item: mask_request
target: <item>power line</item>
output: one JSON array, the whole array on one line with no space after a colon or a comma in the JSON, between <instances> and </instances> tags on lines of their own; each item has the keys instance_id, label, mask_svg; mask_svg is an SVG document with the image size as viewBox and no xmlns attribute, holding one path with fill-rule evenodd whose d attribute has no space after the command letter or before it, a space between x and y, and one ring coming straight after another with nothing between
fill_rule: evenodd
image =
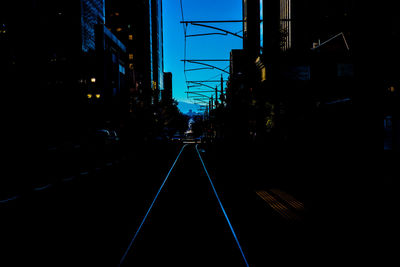
<instances>
[{"instance_id":1,"label":"power line","mask_svg":"<svg viewBox=\"0 0 400 267\"><path fill-rule=\"evenodd\" d=\"M226 70L229 68L229 64L226 68L208 64L208 62L229 62L229 59L198 59L200 60L187 59L188 43L187 38L194 37L208 36L215 35L232 35L240 38L244 38L238 34L244 31L242 30L236 32L230 31L214 26L206 24L212 23L216 24L221 23L242 23L246 21L242 20L225 20L203 21L186 21L184 15L183 0L180 0L180 6L182 19L181 24L183 25L184 37L184 57L183 61L184 71L184 75L187 88L187 96L189 99L191 93L190 88L195 87L206 87L212 89L212 87L204 83L215 82L221 82L221 84L217 84L214 89L217 95L217 87L221 87L221 94L223 94L223 82L227 80L223 78L223 74L227 75L231 74ZM188 79L187 72L198 71L200 70L217 70L223 72L216 75L209 79L201 81L189 81ZM188 26L190 25L211 29L219 32L207 32L188 35ZM186 69L187 62L193 64L202 65L197 68ZM213 80L221 75L221 80L213 81ZM197 92L194 91L196 95Z\"/></svg>"},{"instance_id":2,"label":"power line","mask_svg":"<svg viewBox=\"0 0 400 267\"><path fill-rule=\"evenodd\" d=\"M185 21L184 19L179 23L185 24L202 23L242 23L247 21L245 20L213 20L215 21L209 20L193 21Z\"/></svg>"}]
</instances>

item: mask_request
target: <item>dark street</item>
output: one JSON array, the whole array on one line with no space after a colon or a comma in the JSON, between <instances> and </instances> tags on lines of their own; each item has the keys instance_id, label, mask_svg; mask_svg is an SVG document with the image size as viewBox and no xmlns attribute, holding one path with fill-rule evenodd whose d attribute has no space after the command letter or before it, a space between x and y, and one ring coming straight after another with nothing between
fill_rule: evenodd
<instances>
[{"instance_id":1,"label":"dark street","mask_svg":"<svg viewBox=\"0 0 400 267\"><path fill-rule=\"evenodd\" d=\"M380 27L377 35L365 22L375 23L370 13L360 11L364 2L353 0L167 0L3 0L0 9L0 48L2 129L0 191L0 267L43 267L214 266L289 267L362 266L387 267L397 261L400 142L400 27L395 2L385 3L385 27ZM384 150L378 150L375 115L382 105ZM368 46L373 39L384 46ZM382 61L372 65L374 54Z\"/></svg>"},{"instance_id":2,"label":"dark street","mask_svg":"<svg viewBox=\"0 0 400 267\"><path fill-rule=\"evenodd\" d=\"M343 186L343 177L327 187L328 180L318 182L312 178L310 170L298 169L294 172L260 153L260 149L248 147L198 144L173 144L147 145L110 162L98 161L91 164L91 169L86 166L90 161L81 161L81 169L76 176L71 176L68 167L46 186L39 186L15 199L0 203L2 213L1 242L4 247L1 261L8 266L23 266L27 263L37 266L258 266L289 266L296 263L305 263L309 266L321 266L321 262L337 263L357 261L357 252L352 248L360 243L359 228L360 215L358 194ZM72 158L63 160L73 162ZM292 162L289 166L298 166ZM308 178L303 174L309 172Z\"/></svg>"}]
</instances>

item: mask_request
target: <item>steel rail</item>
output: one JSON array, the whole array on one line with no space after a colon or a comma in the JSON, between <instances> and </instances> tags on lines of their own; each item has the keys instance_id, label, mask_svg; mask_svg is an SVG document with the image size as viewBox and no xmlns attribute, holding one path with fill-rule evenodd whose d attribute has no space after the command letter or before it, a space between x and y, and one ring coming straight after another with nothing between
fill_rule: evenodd
<instances>
[{"instance_id":1,"label":"steel rail","mask_svg":"<svg viewBox=\"0 0 400 267\"><path fill-rule=\"evenodd\" d=\"M142 221L132 239L123 256L122 257L118 266L121 266L123 263L135 240L147 218L157 198L166 182L168 178L175 166L183 151L187 145L188 144L185 144L180 151L178 155L168 173L166 177L160 187L149 208Z\"/></svg>"},{"instance_id":2,"label":"steel rail","mask_svg":"<svg viewBox=\"0 0 400 267\"><path fill-rule=\"evenodd\" d=\"M216 190L209 174L202 158L200 153L198 149L198 143L196 146L196 150L198 154L200 160L203 166L205 172L208 178L215 195L217 199L221 209L229 226L233 236L236 242L244 261L247 267L249 266L249 265L243 251L236 234L230 221L224 208Z\"/></svg>"}]
</instances>

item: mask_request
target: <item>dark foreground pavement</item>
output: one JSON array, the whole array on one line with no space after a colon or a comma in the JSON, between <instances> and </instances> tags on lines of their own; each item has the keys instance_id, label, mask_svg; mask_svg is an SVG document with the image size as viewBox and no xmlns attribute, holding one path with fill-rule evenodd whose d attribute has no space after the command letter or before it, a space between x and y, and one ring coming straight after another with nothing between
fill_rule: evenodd
<instances>
[{"instance_id":1,"label":"dark foreground pavement","mask_svg":"<svg viewBox=\"0 0 400 267\"><path fill-rule=\"evenodd\" d=\"M341 266L345 265L360 266L361 262L369 261L373 254L380 257L381 265L393 255L385 237L392 235L395 223L385 220L395 217L389 216L395 198L392 194L384 208L378 209L368 201L374 198L361 198L363 188L356 179L350 180L358 172L348 171L346 158L333 162L339 166L335 169L329 168L332 163L308 157L302 153L267 152L263 147L240 147L236 145L215 146L188 144L166 144L139 148L124 155L124 159L102 162L80 171L79 175L64 177L44 187L37 187L32 192L12 201L0 203L1 219L0 237L1 249L0 266L203 266L246 266L246 261L249 266ZM374 253L366 254L365 245L374 240L375 234L381 235L379 246L385 250L385 255L371 244ZM382 221L374 227L368 227L375 216Z\"/></svg>"},{"instance_id":2,"label":"dark foreground pavement","mask_svg":"<svg viewBox=\"0 0 400 267\"><path fill-rule=\"evenodd\" d=\"M235 239L227 219L221 207L196 150L193 144L183 148L181 156L177 161L175 168L168 179L136 239L134 240L125 260L121 266L246 266L246 262Z\"/></svg>"}]
</instances>

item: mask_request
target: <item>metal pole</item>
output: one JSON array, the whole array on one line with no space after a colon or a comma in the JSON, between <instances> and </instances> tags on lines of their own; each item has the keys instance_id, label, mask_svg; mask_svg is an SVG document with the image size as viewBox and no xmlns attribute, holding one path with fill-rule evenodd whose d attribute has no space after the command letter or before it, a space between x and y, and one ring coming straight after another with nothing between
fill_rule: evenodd
<instances>
[{"instance_id":1,"label":"metal pole","mask_svg":"<svg viewBox=\"0 0 400 267\"><path fill-rule=\"evenodd\" d=\"M218 107L218 88L216 85L215 90L215 95L216 93L215 100L215 106Z\"/></svg>"},{"instance_id":2,"label":"metal pole","mask_svg":"<svg viewBox=\"0 0 400 267\"><path fill-rule=\"evenodd\" d=\"M220 94L221 104L223 104L224 100L224 96L223 89L224 85L223 84L224 80L223 82L223 76L221 73L221 96Z\"/></svg>"}]
</instances>

